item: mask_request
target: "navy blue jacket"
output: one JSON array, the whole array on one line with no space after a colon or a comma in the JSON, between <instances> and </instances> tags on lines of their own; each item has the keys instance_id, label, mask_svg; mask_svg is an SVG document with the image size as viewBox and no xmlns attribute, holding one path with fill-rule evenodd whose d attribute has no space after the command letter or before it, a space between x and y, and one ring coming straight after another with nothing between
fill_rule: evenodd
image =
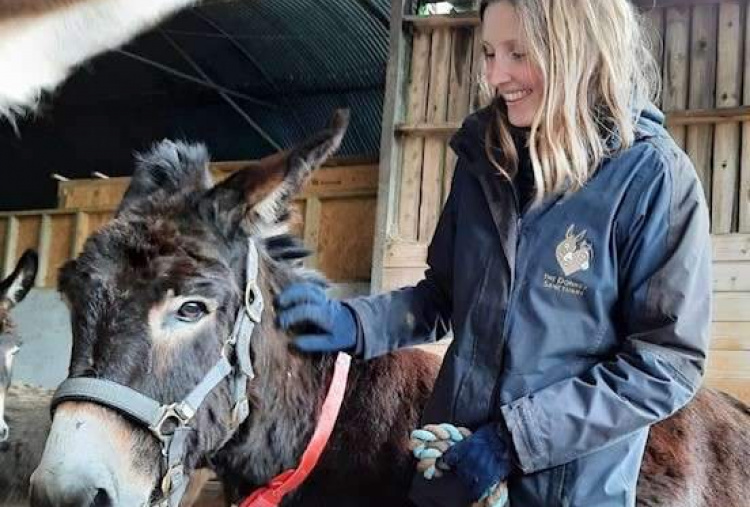
<instances>
[{"instance_id":1,"label":"navy blue jacket","mask_svg":"<svg viewBox=\"0 0 750 507\"><path fill-rule=\"evenodd\" d=\"M458 157L452 188L431 244L425 278L415 286L389 293L347 301L359 319L363 355L374 357L402 347L429 342L454 333L423 421L450 422L472 428L502 418L510 431L523 475L510 483L511 505L623 505L632 505L636 479L649 425L669 416L689 401L701 383L708 345L711 304L711 248L708 213L700 183L687 156L679 150L663 128L663 114L652 108L641 114L635 145L604 161L589 182L577 192L557 196L521 211L513 185L501 177L486 158L483 142L488 113L486 109L468 117L450 143ZM424 505L462 505L465 501L448 478L443 485L415 480L415 500Z\"/></svg>"}]
</instances>

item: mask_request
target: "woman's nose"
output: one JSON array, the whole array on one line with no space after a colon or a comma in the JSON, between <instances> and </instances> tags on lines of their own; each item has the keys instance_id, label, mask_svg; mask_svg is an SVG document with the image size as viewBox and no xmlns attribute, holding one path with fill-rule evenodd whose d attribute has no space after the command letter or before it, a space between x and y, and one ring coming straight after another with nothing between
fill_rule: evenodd
<instances>
[{"instance_id":1,"label":"woman's nose","mask_svg":"<svg viewBox=\"0 0 750 507\"><path fill-rule=\"evenodd\" d=\"M496 88L511 81L511 77L506 64L496 57L495 59L486 62L486 77L488 84L494 88Z\"/></svg>"}]
</instances>

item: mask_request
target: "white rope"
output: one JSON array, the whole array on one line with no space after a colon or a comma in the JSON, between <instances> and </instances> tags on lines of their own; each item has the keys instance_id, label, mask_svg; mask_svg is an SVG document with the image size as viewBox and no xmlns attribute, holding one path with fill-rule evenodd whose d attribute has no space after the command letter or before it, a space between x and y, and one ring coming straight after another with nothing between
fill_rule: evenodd
<instances>
[{"instance_id":1,"label":"white rope","mask_svg":"<svg viewBox=\"0 0 750 507\"><path fill-rule=\"evenodd\" d=\"M458 427L445 423L434 425L428 425L411 433L410 449L417 460L417 471L422 474L424 478L429 480L441 477L448 468L439 459L451 446L470 436L471 432L466 428ZM506 482L502 482L492 486L485 495L472 505L472 507L508 507L508 494Z\"/></svg>"}]
</instances>

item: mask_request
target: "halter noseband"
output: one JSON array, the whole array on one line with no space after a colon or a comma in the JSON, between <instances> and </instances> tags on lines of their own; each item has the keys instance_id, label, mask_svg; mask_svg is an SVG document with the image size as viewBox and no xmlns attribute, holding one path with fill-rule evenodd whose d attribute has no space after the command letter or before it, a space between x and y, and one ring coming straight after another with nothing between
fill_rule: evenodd
<instances>
[{"instance_id":1,"label":"halter noseband","mask_svg":"<svg viewBox=\"0 0 750 507\"><path fill-rule=\"evenodd\" d=\"M246 282L243 305L239 310L232 333L223 345L221 357L201 381L182 401L170 404L163 404L131 388L115 382L94 378L68 378L58 388L51 402L52 410L62 403L68 401L82 401L98 404L114 410L146 427L159 441L167 471L161 482L161 498L151 505L155 507L177 507L189 484L183 466L187 438L193 429L188 425L208 395L227 377L231 375L233 393L232 424L235 429L249 416L249 402L247 396L247 382L255 377L249 351L250 340L256 326L260 323L264 305L257 278L259 270L258 251L253 239L249 239L246 266Z\"/></svg>"}]
</instances>

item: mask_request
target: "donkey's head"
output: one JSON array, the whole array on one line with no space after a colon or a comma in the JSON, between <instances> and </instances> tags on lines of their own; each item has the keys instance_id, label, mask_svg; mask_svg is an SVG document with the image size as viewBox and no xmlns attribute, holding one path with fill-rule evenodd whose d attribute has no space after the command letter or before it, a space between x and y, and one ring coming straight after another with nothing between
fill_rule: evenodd
<instances>
[{"instance_id":1,"label":"donkey's head","mask_svg":"<svg viewBox=\"0 0 750 507\"><path fill-rule=\"evenodd\" d=\"M336 115L332 126L298 147L253 163L213 187L208 170L208 157L203 147L165 142L139 158L137 169L114 220L88 239L80 256L62 268L58 285L71 310L73 337L69 379L89 378L104 380L135 390L164 406L182 401L206 378L215 383L189 422L182 463L188 471L209 460L237 431L233 410L238 384L234 375L214 377L245 300L248 253L258 252L257 284L265 302L271 301L277 285L292 275L266 253L264 239L277 235L289 216L289 203L313 170L324 162L340 145L349 116L341 111ZM162 444L147 427L111 408L78 400L58 403L43 458L32 478L32 504L81 506L144 505L158 492L167 467L162 458ZM266 304L260 324L255 326L248 352L259 375L248 386L251 402L257 402L259 392L276 388L268 372L286 372L302 359L289 351L287 339L275 329L271 304ZM251 406L250 419L262 417L262 409Z\"/></svg>"},{"instance_id":2,"label":"donkey's head","mask_svg":"<svg viewBox=\"0 0 750 507\"><path fill-rule=\"evenodd\" d=\"M20 339L13 333L12 324L9 318L9 312L11 308L23 300L33 285L37 271L37 254L29 249L22 256L11 275L0 283L0 443L8 439L8 427L4 418L5 396L11 380L12 366L13 360L21 345Z\"/></svg>"}]
</instances>

